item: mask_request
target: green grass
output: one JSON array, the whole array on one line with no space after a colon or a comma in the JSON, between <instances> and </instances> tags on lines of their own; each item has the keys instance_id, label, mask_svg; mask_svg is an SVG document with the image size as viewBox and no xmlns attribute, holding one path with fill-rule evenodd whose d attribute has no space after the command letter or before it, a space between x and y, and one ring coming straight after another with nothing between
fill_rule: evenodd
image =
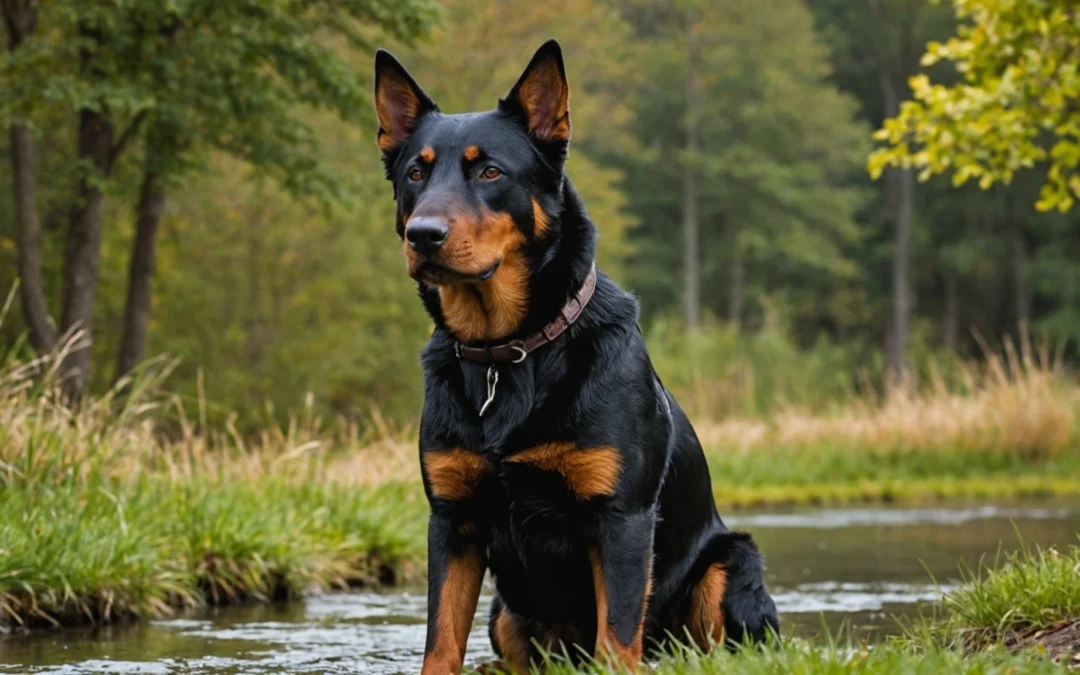
<instances>
[{"instance_id":1,"label":"green grass","mask_svg":"<svg viewBox=\"0 0 1080 675\"><path fill-rule=\"evenodd\" d=\"M849 645L819 644L799 640L785 643L780 649L764 653L747 650L733 655L718 649L708 656L689 649L662 657L650 671L655 675L850 675L892 673L937 675L941 673L980 675L1018 675L1022 673L1066 673L1067 669L1048 660L1029 655L1009 654L1000 649L966 655L957 650L940 649L921 651L892 644L867 649ZM609 674L621 671L598 666L578 670L565 664L554 664L545 671L548 675L575 675L579 673Z\"/></svg>"},{"instance_id":2,"label":"green grass","mask_svg":"<svg viewBox=\"0 0 1080 675\"><path fill-rule=\"evenodd\" d=\"M125 484L0 487L0 595L0 621L11 624L80 623L169 614L175 609L219 603L291 597L316 589L342 588L363 583L404 581L417 575L416 561L423 557L424 513L422 494L396 485L363 490L267 480L254 484L211 480L178 483L151 477Z\"/></svg>"},{"instance_id":3,"label":"green grass","mask_svg":"<svg viewBox=\"0 0 1080 675\"><path fill-rule=\"evenodd\" d=\"M816 504L843 504L865 502L924 502L945 500L1018 498L1023 497L1080 495L1080 450L1067 449L1051 457L1031 457L1018 453L974 453L967 450L938 449L932 452L877 451L823 445L806 448L758 447L749 452L727 453L715 449L707 452L716 500L724 508L763 506Z\"/></svg>"},{"instance_id":4,"label":"green grass","mask_svg":"<svg viewBox=\"0 0 1080 675\"><path fill-rule=\"evenodd\" d=\"M945 597L942 608L946 619L941 629L934 631L911 631L913 639L921 641L951 641L968 646L995 643L1033 633L1069 622L1080 622L1080 546L1073 546L1064 551L1022 548L1014 553L997 557L991 564L983 564L975 571L962 569L965 584ZM1080 627L1076 638L1080 642ZM1080 643L1076 647L1080 653Z\"/></svg>"}]
</instances>

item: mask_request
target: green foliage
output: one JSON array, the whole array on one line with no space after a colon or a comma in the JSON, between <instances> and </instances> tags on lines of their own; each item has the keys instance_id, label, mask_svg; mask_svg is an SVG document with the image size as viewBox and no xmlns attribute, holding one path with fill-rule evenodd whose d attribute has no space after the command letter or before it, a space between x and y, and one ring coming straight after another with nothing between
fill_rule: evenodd
<instances>
[{"instance_id":1,"label":"green foliage","mask_svg":"<svg viewBox=\"0 0 1080 675\"><path fill-rule=\"evenodd\" d=\"M34 82L0 92L0 122L29 116L44 105L74 110L96 110L118 125L117 153L126 139L147 129L152 170L169 175L199 165L211 148L232 154L274 177L294 192L330 199L343 197L341 177L325 172L318 157L319 143L305 111L332 110L351 124L371 121L370 93L342 55L355 50L372 54L369 38L373 31L400 39L411 39L435 18L435 5L429 0L349 0L345 2L283 2L190 0L166 3L143 0L91 3L74 0L47 4L42 13L43 26L30 47L0 57L0 73L18 82Z\"/></svg>"},{"instance_id":2,"label":"green foliage","mask_svg":"<svg viewBox=\"0 0 1080 675\"><path fill-rule=\"evenodd\" d=\"M889 144L872 155L868 167L875 178L888 166L918 169L922 180L936 174L951 174L954 186L975 179L984 190L997 183L1009 184L1016 173L1046 163L1046 178L1037 207L1041 210L1069 210L1080 195L1080 120L1075 103L1080 95L1080 58L1073 47L1080 38L1080 27L1072 0L1051 0L1044 2L1014 2L1010 0L952 0L959 24L956 36L944 43L930 42L922 63L929 66L941 61L953 62L964 80L954 85L933 84L925 73L910 80L914 100L905 103L898 116L887 121L874 137Z\"/></svg>"},{"instance_id":3,"label":"green foliage","mask_svg":"<svg viewBox=\"0 0 1080 675\"><path fill-rule=\"evenodd\" d=\"M430 321L416 297L415 284L406 276L399 242L393 231L393 203L380 180L362 183L358 194L367 206L336 209L330 213L296 202L269 182L251 180L234 162L221 162L192 185L204 199L177 204L162 235L158 280L155 289L157 311L148 347L149 353L185 355L175 386L193 402L198 396L199 374L213 414L241 413L247 423L263 417L268 403L279 420L313 391L321 410L362 420L377 410L403 421L413 416L421 398L418 352L430 332ZM370 152L371 138L328 120L326 128L338 142L326 150L322 160L331 167L378 173L378 154Z\"/></svg>"},{"instance_id":4,"label":"green foliage","mask_svg":"<svg viewBox=\"0 0 1080 675\"><path fill-rule=\"evenodd\" d=\"M110 363L118 351L139 179L149 168L169 175L154 280L147 355L169 353L183 359L170 384L190 411L203 404L216 419L238 413L245 432L272 417L281 422L311 394L318 414L334 422L386 417L397 427L415 422L422 396L417 353L431 328L401 263L390 198L373 141L370 96L371 49L390 45L447 112L490 108L507 90L536 44L554 35L566 49L574 133L569 170L600 230L600 266L642 299L643 321L660 372L696 417L760 416L787 404L816 409L880 386L891 289L891 239L882 189L865 179L866 128L880 125L884 108L878 61L884 58L913 73L926 40L956 32L951 8L920 0L770 0L766 12L754 1L660 4L635 0L542 3L448 0L317 2L45 2L38 32L20 51L1 55L0 121L29 120L37 131L45 299L55 315L60 302L66 225L81 167L72 160L79 106L106 109L128 143L107 183L93 362ZM982 358L976 334L993 346L1021 320L1020 297L1028 300L1028 326L1053 338L1071 363L1080 331L1080 236L1074 215L1030 213L1041 180L1019 173L1007 187L951 189L943 179L920 185L913 203L911 283L914 318L908 356L921 383L956 363L953 354ZM687 335L672 321L682 292L682 192L689 166L699 185L703 306L714 317L728 316L742 269L741 333L710 321L701 334ZM700 150L692 157L685 151L687 44L691 36L698 52ZM0 190L0 290L15 283L16 238L10 190ZM80 69L79 50L94 44L76 36L80 22L98 26L116 48L96 50L93 70ZM0 330L0 345L22 344L18 307ZM939 64L926 74L946 86L953 75ZM110 385L108 368L95 367L97 392ZM9 161L0 162L0 183L11 183ZM7 159L6 136L0 136L0 158Z\"/></svg>"}]
</instances>

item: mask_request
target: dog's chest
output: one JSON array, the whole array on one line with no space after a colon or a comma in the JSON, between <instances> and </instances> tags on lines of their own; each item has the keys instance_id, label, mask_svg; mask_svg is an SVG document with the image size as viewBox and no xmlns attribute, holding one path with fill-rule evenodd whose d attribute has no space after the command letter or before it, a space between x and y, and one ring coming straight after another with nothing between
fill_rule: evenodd
<instances>
[{"instance_id":1,"label":"dog's chest","mask_svg":"<svg viewBox=\"0 0 1080 675\"><path fill-rule=\"evenodd\" d=\"M491 558L536 570L551 565L560 565L583 553L592 537L592 508L574 497L560 474L553 472L525 472L513 464L492 478L490 497L481 506L483 523L488 531Z\"/></svg>"},{"instance_id":2,"label":"dog's chest","mask_svg":"<svg viewBox=\"0 0 1080 675\"><path fill-rule=\"evenodd\" d=\"M538 466L522 460L489 458L485 460L482 472L476 470L475 484L455 486L437 474L431 484L447 491L470 495L456 503L457 520L472 523L490 534L490 542L496 552L525 560L557 562L589 538L596 505L592 500L584 500L575 492L565 474L555 465ZM470 473L462 460L458 466L446 468L445 473L463 477Z\"/></svg>"}]
</instances>

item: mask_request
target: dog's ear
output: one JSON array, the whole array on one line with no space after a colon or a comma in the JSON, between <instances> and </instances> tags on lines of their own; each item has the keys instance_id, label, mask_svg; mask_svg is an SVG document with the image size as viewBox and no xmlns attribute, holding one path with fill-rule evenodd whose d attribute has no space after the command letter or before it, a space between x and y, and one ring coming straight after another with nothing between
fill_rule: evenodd
<instances>
[{"instance_id":1,"label":"dog's ear","mask_svg":"<svg viewBox=\"0 0 1080 675\"><path fill-rule=\"evenodd\" d=\"M375 104L379 125L377 139L379 147L385 158L396 150L413 132L417 122L425 113L438 110L436 104L430 99L396 58L386 50L378 49L375 58Z\"/></svg>"},{"instance_id":2,"label":"dog's ear","mask_svg":"<svg viewBox=\"0 0 1080 675\"><path fill-rule=\"evenodd\" d=\"M560 44L552 38L544 43L535 53L525 70L505 98L499 101L499 109L521 120L532 137L543 142L568 142L570 138L569 91Z\"/></svg>"}]
</instances>

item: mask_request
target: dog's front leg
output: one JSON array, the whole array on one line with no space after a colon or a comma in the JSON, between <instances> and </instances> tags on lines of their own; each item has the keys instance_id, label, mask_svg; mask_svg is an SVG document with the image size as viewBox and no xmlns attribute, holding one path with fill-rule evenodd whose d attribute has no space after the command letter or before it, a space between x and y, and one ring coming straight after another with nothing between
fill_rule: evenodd
<instances>
[{"instance_id":1,"label":"dog's front leg","mask_svg":"<svg viewBox=\"0 0 1080 675\"><path fill-rule=\"evenodd\" d=\"M463 533L467 528L457 528L448 516L433 513L429 519L428 542L428 605L427 636L422 675L456 675L461 672L466 651L467 640L475 614L486 564L483 548L470 534Z\"/></svg>"},{"instance_id":2,"label":"dog's front leg","mask_svg":"<svg viewBox=\"0 0 1080 675\"><path fill-rule=\"evenodd\" d=\"M652 511L631 516L607 514L601 517L600 542L590 553L597 612L597 631L595 655L598 660L611 659L632 669L641 662L644 624L647 602L651 591L652 549L655 515Z\"/></svg>"}]
</instances>

